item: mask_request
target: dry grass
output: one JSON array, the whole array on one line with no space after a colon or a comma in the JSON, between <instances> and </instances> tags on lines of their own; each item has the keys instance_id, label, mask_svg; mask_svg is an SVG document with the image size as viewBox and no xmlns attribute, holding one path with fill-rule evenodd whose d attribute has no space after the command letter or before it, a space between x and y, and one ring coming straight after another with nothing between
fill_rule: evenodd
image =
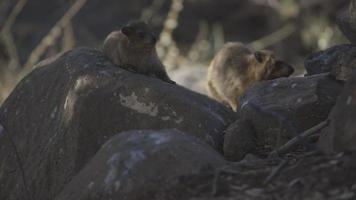
<instances>
[{"instance_id":1,"label":"dry grass","mask_svg":"<svg viewBox=\"0 0 356 200\"><path fill-rule=\"evenodd\" d=\"M11 32L11 28L19 14L27 2L27 0L19 0L13 9L0 32L0 39L5 45L5 50L9 55L9 63L0 63L1 74L0 75L0 106L20 80L32 70L34 65L39 61L49 48L59 42L62 42L62 48L60 51L68 50L74 47L75 41L73 29L71 21L76 14L80 11L82 7L86 4L87 0L76 0L68 10L55 24L46 36L44 36L39 44L33 49L26 62L21 68L18 56L16 46L13 41L13 36ZM58 40L62 37L62 41Z\"/></svg>"}]
</instances>

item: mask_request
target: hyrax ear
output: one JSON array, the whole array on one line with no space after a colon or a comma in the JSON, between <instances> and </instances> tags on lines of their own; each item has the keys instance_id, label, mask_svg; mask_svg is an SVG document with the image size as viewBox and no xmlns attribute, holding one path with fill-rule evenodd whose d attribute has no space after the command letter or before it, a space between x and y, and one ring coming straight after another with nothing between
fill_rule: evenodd
<instances>
[{"instance_id":1,"label":"hyrax ear","mask_svg":"<svg viewBox=\"0 0 356 200\"><path fill-rule=\"evenodd\" d=\"M254 54L254 55L256 59L259 63L263 63L265 60L267 56L264 52L260 51L256 51Z\"/></svg>"},{"instance_id":2,"label":"hyrax ear","mask_svg":"<svg viewBox=\"0 0 356 200\"><path fill-rule=\"evenodd\" d=\"M134 32L134 28L129 26L125 26L121 28L121 31L124 35L129 36L133 34Z\"/></svg>"}]
</instances>

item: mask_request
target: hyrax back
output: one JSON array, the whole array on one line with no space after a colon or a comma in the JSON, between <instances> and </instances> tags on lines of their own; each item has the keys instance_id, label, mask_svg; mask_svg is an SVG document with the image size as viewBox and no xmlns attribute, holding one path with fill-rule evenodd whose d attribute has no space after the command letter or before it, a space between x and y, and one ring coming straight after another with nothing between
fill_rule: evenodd
<instances>
[{"instance_id":1,"label":"hyrax back","mask_svg":"<svg viewBox=\"0 0 356 200\"><path fill-rule=\"evenodd\" d=\"M209 67L207 78L207 88L210 96L220 102L229 105L235 112L239 106L238 97L242 95L246 89L250 87L255 83L259 81L273 79L281 77L289 77L295 70L288 64L275 58L273 52L265 50L254 52L241 43L235 42L233 43L228 43L216 54Z\"/></svg>"},{"instance_id":2,"label":"hyrax back","mask_svg":"<svg viewBox=\"0 0 356 200\"><path fill-rule=\"evenodd\" d=\"M157 40L155 35L149 28L147 24L143 22L133 22L123 27L118 31L114 31L109 34L106 38L103 44L103 51L106 56L115 64L125 69L138 73L156 77L164 81L171 83L175 83L174 81L170 80L164 67L157 55L155 47Z\"/></svg>"}]
</instances>

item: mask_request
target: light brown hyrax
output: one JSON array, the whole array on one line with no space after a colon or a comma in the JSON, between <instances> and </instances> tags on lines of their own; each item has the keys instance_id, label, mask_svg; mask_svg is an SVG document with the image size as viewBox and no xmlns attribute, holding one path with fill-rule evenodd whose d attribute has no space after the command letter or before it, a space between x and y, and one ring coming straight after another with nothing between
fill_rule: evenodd
<instances>
[{"instance_id":1,"label":"light brown hyrax","mask_svg":"<svg viewBox=\"0 0 356 200\"><path fill-rule=\"evenodd\" d=\"M169 83L176 84L168 76L164 66L163 65L157 55L155 47L156 45L157 39L155 35L150 29L147 24L143 22L138 21L136 22L132 22L127 25L123 27L118 31L114 31L109 34L106 38L103 44L103 51L106 56L115 64L122 68L138 73L146 75L155 77Z\"/></svg>"},{"instance_id":2,"label":"light brown hyrax","mask_svg":"<svg viewBox=\"0 0 356 200\"><path fill-rule=\"evenodd\" d=\"M240 42L226 43L223 48L216 54L209 67L207 77L207 89L210 96L220 102L230 106L236 112L239 105L238 97L243 94L245 90L252 86L256 82L264 80L269 80L281 77L289 77L295 70L287 63L277 59L272 51L264 50L254 52Z\"/></svg>"}]
</instances>

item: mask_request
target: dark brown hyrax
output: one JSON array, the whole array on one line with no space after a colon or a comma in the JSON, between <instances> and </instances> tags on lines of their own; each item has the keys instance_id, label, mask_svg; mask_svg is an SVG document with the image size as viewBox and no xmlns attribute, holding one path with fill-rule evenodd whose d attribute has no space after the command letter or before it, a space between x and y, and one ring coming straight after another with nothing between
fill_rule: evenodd
<instances>
[{"instance_id":1,"label":"dark brown hyrax","mask_svg":"<svg viewBox=\"0 0 356 200\"><path fill-rule=\"evenodd\" d=\"M165 68L158 57L155 47L156 45L157 39L155 35L150 29L146 23L138 21L139 22L132 22L127 25L123 27L118 31L114 31L109 34L106 38L103 44L103 51L106 56L115 64L127 70L146 75L155 77L169 83L175 84L175 82L170 79L166 72Z\"/></svg>"},{"instance_id":2,"label":"dark brown hyrax","mask_svg":"<svg viewBox=\"0 0 356 200\"><path fill-rule=\"evenodd\" d=\"M277 78L290 76L295 70L288 64L280 60L276 59L274 53L267 50L263 50L254 52L241 43L235 42L225 44L223 48L216 54L209 67L207 78L207 89L210 96L220 102L230 106L236 112L239 105L238 97L243 94L245 90L252 86L256 82L264 80L269 80Z\"/></svg>"}]
</instances>

